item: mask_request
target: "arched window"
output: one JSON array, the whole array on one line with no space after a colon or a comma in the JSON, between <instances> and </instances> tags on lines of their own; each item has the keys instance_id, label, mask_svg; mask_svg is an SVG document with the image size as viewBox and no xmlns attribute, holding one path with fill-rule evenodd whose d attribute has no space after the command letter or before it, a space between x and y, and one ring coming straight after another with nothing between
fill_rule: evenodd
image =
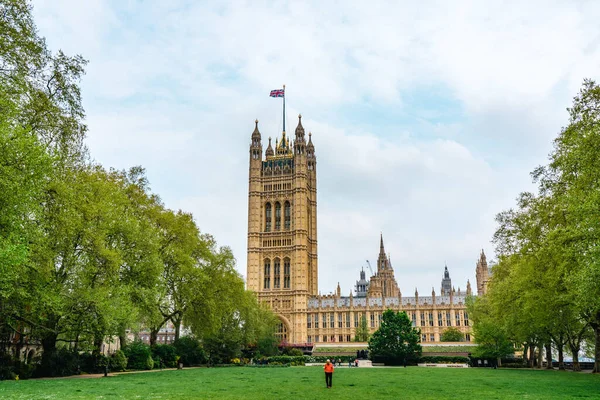
<instances>
[{"instance_id":1,"label":"arched window","mask_svg":"<svg viewBox=\"0 0 600 400\"><path fill-rule=\"evenodd\" d=\"M291 206L289 201L286 201L284 207L284 218L285 218L284 222L285 230L289 230L290 229L291 221Z\"/></svg>"},{"instance_id":2,"label":"arched window","mask_svg":"<svg viewBox=\"0 0 600 400\"><path fill-rule=\"evenodd\" d=\"M282 322L280 322L277 328L276 336L279 338L281 344L282 343L286 343L287 341L287 329L284 323Z\"/></svg>"},{"instance_id":3,"label":"arched window","mask_svg":"<svg viewBox=\"0 0 600 400\"><path fill-rule=\"evenodd\" d=\"M278 202L276 202L275 205L275 230L280 230L281 228L281 204Z\"/></svg>"},{"instance_id":4,"label":"arched window","mask_svg":"<svg viewBox=\"0 0 600 400\"><path fill-rule=\"evenodd\" d=\"M271 264L269 259L265 259L264 264L264 289L270 289L271 273Z\"/></svg>"},{"instance_id":5,"label":"arched window","mask_svg":"<svg viewBox=\"0 0 600 400\"><path fill-rule=\"evenodd\" d=\"M290 287L290 260L289 258L285 258L284 261L284 289L289 289Z\"/></svg>"},{"instance_id":6,"label":"arched window","mask_svg":"<svg viewBox=\"0 0 600 400\"><path fill-rule=\"evenodd\" d=\"M280 267L280 260L281 259L277 258L274 261L274 273L273 288L275 289L279 289L280 287L280 278L281 274Z\"/></svg>"},{"instance_id":7,"label":"arched window","mask_svg":"<svg viewBox=\"0 0 600 400\"><path fill-rule=\"evenodd\" d=\"M271 221L272 215L271 217L272 209L271 205L270 203L266 203L265 210L265 230L266 232L270 232L271 228Z\"/></svg>"}]
</instances>

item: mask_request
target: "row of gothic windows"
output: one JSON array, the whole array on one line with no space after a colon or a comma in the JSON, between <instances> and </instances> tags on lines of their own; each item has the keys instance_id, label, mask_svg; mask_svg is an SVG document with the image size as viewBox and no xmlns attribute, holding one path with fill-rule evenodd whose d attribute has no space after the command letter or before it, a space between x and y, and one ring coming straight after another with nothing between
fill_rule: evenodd
<instances>
[{"instance_id":1,"label":"row of gothic windows","mask_svg":"<svg viewBox=\"0 0 600 400\"><path fill-rule=\"evenodd\" d=\"M289 201L285 201L283 208L284 208L284 229L289 231L291 224L291 205ZM265 206L265 231L270 233L272 225L272 210L273 206L268 202ZM280 202L274 202L275 226L275 231L281 230L281 217L282 207Z\"/></svg>"},{"instance_id":2,"label":"row of gothic windows","mask_svg":"<svg viewBox=\"0 0 600 400\"><path fill-rule=\"evenodd\" d=\"M271 274L271 260L267 258L264 261L264 280L263 289L271 289L271 282L273 283L272 288L275 289L280 289L282 284L281 267L281 261L278 257L273 260L273 274ZM291 269L290 264L290 259L286 257L284 260L283 273L283 289L289 289L291 281L290 276Z\"/></svg>"},{"instance_id":3,"label":"row of gothic windows","mask_svg":"<svg viewBox=\"0 0 600 400\"><path fill-rule=\"evenodd\" d=\"M321 328L336 328L336 321L334 312L329 313L323 313L307 314L307 328L312 329L318 329L321 321ZM345 327L348 328L352 325L356 328L359 326L359 322L362 316L367 314L359 312L354 312L352 324L350 312L337 312L337 327L341 328ZM434 326L434 314L431 312L420 312L420 325L424 327L427 326ZM382 314L377 312L371 312L369 316L368 322L371 328L380 327L382 320ZM438 324L437 326L453 326L450 312L446 312L445 315L442 312L438 312ZM463 314L456 310L455 319L455 326L461 326L461 314L462 316L462 326L469 326L468 312L464 311ZM412 311L411 316L413 326L417 325L417 313ZM447 317L445 325L443 323L443 316Z\"/></svg>"}]
</instances>

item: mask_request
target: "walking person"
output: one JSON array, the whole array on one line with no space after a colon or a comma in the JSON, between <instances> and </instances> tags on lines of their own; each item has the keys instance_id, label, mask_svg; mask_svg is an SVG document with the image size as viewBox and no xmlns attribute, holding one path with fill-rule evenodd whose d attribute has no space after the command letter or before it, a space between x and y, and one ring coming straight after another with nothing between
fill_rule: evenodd
<instances>
[{"instance_id":1,"label":"walking person","mask_svg":"<svg viewBox=\"0 0 600 400\"><path fill-rule=\"evenodd\" d=\"M332 387L332 377L334 370L334 366L328 358L327 361L324 367L326 383L328 389Z\"/></svg>"}]
</instances>

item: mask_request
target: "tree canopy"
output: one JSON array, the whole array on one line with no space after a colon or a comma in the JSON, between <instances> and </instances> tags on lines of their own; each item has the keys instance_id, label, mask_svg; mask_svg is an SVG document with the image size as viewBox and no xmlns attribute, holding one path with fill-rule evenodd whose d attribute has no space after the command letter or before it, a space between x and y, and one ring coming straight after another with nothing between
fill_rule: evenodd
<instances>
[{"instance_id":1,"label":"tree canopy","mask_svg":"<svg viewBox=\"0 0 600 400\"><path fill-rule=\"evenodd\" d=\"M417 359L421 354L422 349L420 343L420 330L416 328L412 327L412 323L406 312L395 312L388 309L383 313L380 327L370 338L368 342L369 357L375 361L391 365L402 365Z\"/></svg>"},{"instance_id":2,"label":"tree canopy","mask_svg":"<svg viewBox=\"0 0 600 400\"><path fill-rule=\"evenodd\" d=\"M80 85L87 62L82 56L51 52L37 30L31 14L32 6L27 0L0 0L0 356L15 352L20 355L25 342L42 344L43 352L40 374L52 374L51 358L62 347L98 354L106 337L120 337L122 347L126 340L126 331L150 330L154 345L157 333L169 320L175 325L177 338L183 325L206 345L221 338L233 343L231 351L236 355L244 348L273 339L276 327L276 317L245 290L243 280L236 270L232 252L198 227L193 215L185 211L168 209L151 189L143 167L135 166L126 170L114 170L93 162L84 144L87 129Z\"/></svg>"},{"instance_id":3,"label":"tree canopy","mask_svg":"<svg viewBox=\"0 0 600 400\"><path fill-rule=\"evenodd\" d=\"M537 193L523 193L518 196L516 208L501 212L497 217L498 227L493 238L499 258L493 271L485 306L475 303L473 307L481 309L474 316L475 339L480 341L486 332L497 336L501 333L505 338L522 347L531 364L537 359L540 366L544 348L547 360L552 358L552 347L558 352L559 364L563 368L563 349L567 348L573 357L575 370L579 368L578 355L586 340L594 343L595 364L594 371L600 373L600 257L598 245L600 241L600 141L600 88L593 80L586 80L569 109L569 123L554 140L554 148L549 157L549 163L533 170L532 176L538 187Z\"/></svg>"}]
</instances>

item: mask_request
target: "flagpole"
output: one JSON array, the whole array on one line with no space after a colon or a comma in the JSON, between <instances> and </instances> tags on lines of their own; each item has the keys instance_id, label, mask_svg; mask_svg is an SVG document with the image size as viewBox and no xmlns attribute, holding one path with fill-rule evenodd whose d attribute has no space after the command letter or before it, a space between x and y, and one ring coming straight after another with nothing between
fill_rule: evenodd
<instances>
[{"instance_id":1,"label":"flagpole","mask_svg":"<svg viewBox=\"0 0 600 400\"><path fill-rule=\"evenodd\" d=\"M285 133L286 130L285 125L285 83L283 86L283 120L283 132Z\"/></svg>"}]
</instances>

